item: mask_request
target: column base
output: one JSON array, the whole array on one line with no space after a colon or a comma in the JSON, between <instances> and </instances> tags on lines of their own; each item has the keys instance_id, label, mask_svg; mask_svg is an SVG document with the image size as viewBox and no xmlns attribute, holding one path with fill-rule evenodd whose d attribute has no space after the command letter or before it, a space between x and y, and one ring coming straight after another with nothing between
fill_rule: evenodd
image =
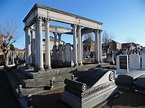
<instances>
[{"instance_id":1,"label":"column base","mask_svg":"<svg viewBox=\"0 0 145 108\"><path fill-rule=\"evenodd\" d=\"M79 67L80 66L84 65L82 63L78 63Z\"/></svg>"},{"instance_id":2,"label":"column base","mask_svg":"<svg viewBox=\"0 0 145 108\"><path fill-rule=\"evenodd\" d=\"M75 62L74 67L78 66L78 63L76 63Z\"/></svg>"},{"instance_id":3,"label":"column base","mask_svg":"<svg viewBox=\"0 0 145 108\"><path fill-rule=\"evenodd\" d=\"M25 67L26 69L30 69L31 67L31 65L30 64L26 64Z\"/></svg>"},{"instance_id":4,"label":"column base","mask_svg":"<svg viewBox=\"0 0 145 108\"><path fill-rule=\"evenodd\" d=\"M36 67L35 68L34 70L39 72L40 71L44 71L44 68L40 68Z\"/></svg>"},{"instance_id":5,"label":"column base","mask_svg":"<svg viewBox=\"0 0 145 108\"><path fill-rule=\"evenodd\" d=\"M45 71L52 69L51 66L47 65L49 66L45 66Z\"/></svg>"},{"instance_id":6,"label":"column base","mask_svg":"<svg viewBox=\"0 0 145 108\"><path fill-rule=\"evenodd\" d=\"M99 61L95 61L95 64L101 63Z\"/></svg>"}]
</instances>

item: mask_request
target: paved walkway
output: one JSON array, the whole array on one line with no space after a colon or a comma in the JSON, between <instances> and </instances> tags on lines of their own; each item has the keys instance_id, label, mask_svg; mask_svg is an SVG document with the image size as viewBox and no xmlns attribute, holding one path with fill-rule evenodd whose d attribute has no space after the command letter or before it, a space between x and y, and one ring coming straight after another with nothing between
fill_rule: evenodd
<instances>
[{"instance_id":1,"label":"paved walkway","mask_svg":"<svg viewBox=\"0 0 145 108\"><path fill-rule=\"evenodd\" d=\"M14 95L12 90L6 77L3 71L0 70L0 108L21 108L15 96Z\"/></svg>"}]
</instances>

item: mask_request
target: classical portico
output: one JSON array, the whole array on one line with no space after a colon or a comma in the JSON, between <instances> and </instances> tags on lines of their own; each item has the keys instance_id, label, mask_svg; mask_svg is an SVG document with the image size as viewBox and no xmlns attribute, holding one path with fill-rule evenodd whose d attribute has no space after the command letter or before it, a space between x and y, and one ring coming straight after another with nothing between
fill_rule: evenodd
<instances>
[{"instance_id":1,"label":"classical portico","mask_svg":"<svg viewBox=\"0 0 145 108\"><path fill-rule=\"evenodd\" d=\"M23 21L25 24L24 31L25 29L25 37L26 57L26 64L27 66L31 64L33 64L36 69L39 70L43 70L44 68L44 60L45 62L45 68L47 69L51 69L51 65L50 48L50 37L49 39L50 34L48 33L53 32L56 40L57 36L58 38L59 42L61 39L61 35L64 34L72 34L73 36L73 52L74 58L73 56L73 61L75 65L82 65L82 35L87 33L94 32L95 36L95 59L97 63L101 62L102 60L102 50L101 39L102 23L97 21L96 21L86 18L76 15L62 11L48 7L43 5L37 4L36 3L24 19ZM50 22L53 21L69 24L70 24L72 28L67 28L55 26L50 25ZM42 31L46 32L45 33L45 60L42 59L44 59L43 54L42 33Z\"/></svg>"}]
</instances>

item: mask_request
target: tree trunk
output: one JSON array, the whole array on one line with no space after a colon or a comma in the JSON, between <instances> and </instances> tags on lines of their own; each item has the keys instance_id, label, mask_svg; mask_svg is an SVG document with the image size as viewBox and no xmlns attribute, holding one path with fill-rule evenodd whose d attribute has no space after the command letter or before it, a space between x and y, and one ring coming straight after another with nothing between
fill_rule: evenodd
<instances>
[{"instance_id":1,"label":"tree trunk","mask_svg":"<svg viewBox=\"0 0 145 108\"><path fill-rule=\"evenodd\" d=\"M5 55L4 61L5 59L4 66L4 70L6 70L8 66L9 62L9 60L8 53L3 54Z\"/></svg>"}]
</instances>

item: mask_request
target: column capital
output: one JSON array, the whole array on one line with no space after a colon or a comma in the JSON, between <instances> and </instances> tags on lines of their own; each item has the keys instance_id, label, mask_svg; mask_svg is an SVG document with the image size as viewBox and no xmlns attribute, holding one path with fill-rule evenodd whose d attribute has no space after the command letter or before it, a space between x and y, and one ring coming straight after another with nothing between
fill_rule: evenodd
<instances>
[{"instance_id":1,"label":"column capital","mask_svg":"<svg viewBox=\"0 0 145 108\"><path fill-rule=\"evenodd\" d=\"M94 33L98 32L98 29L94 29L93 33L94 31Z\"/></svg>"},{"instance_id":2,"label":"column capital","mask_svg":"<svg viewBox=\"0 0 145 108\"><path fill-rule=\"evenodd\" d=\"M30 27L27 26L25 26L23 30L25 31Z\"/></svg>"},{"instance_id":3,"label":"column capital","mask_svg":"<svg viewBox=\"0 0 145 108\"><path fill-rule=\"evenodd\" d=\"M104 30L94 29L93 33L94 32L95 34L96 31L100 33Z\"/></svg>"},{"instance_id":4,"label":"column capital","mask_svg":"<svg viewBox=\"0 0 145 108\"><path fill-rule=\"evenodd\" d=\"M51 20L49 18L43 18L44 23L47 23Z\"/></svg>"},{"instance_id":5,"label":"column capital","mask_svg":"<svg viewBox=\"0 0 145 108\"><path fill-rule=\"evenodd\" d=\"M77 24L71 24L71 26L76 28L77 26Z\"/></svg>"},{"instance_id":6,"label":"column capital","mask_svg":"<svg viewBox=\"0 0 145 108\"><path fill-rule=\"evenodd\" d=\"M58 36L61 36L62 33L57 33Z\"/></svg>"},{"instance_id":7,"label":"column capital","mask_svg":"<svg viewBox=\"0 0 145 108\"><path fill-rule=\"evenodd\" d=\"M99 33L102 33L103 30L99 30Z\"/></svg>"},{"instance_id":8,"label":"column capital","mask_svg":"<svg viewBox=\"0 0 145 108\"><path fill-rule=\"evenodd\" d=\"M37 15L34 19L34 22L41 21L42 21L42 17L38 16Z\"/></svg>"},{"instance_id":9,"label":"column capital","mask_svg":"<svg viewBox=\"0 0 145 108\"><path fill-rule=\"evenodd\" d=\"M58 34L59 33L53 32L53 33L56 37Z\"/></svg>"},{"instance_id":10,"label":"column capital","mask_svg":"<svg viewBox=\"0 0 145 108\"><path fill-rule=\"evenodd\" d=\"M79 28L81 28L81 26L79 25L76 26Z\"/></svg>"},{"instance_id":11,"label":"column capital","mask_svg":"<svg viewBox=\"0 0 145 108\"><path fill-rule=\"evenodd\" d=\"M36 30L35 29L34 26L31 26L30 29L32 31Z\"/></svg>"}]
</instances>

